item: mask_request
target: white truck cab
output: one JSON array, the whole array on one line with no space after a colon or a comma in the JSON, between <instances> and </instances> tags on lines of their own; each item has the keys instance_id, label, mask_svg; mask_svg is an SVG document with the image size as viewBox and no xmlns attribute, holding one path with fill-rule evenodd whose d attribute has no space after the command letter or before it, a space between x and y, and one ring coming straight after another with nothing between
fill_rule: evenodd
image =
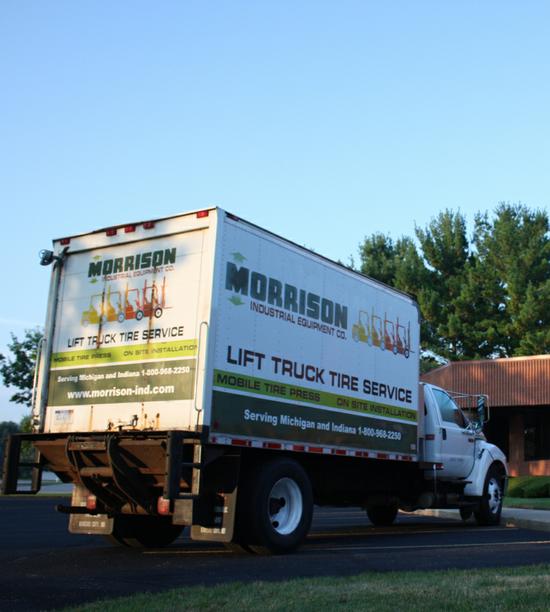
<instances>
[{"instance_id":1,"label":"white truck cab","mask_svg":"<svg viewBox=\"0 0 550 612\"><path fill-rule=\"evenodd\" d=\"M441 388L423 383L424 399L424 448L423 461L432 465L437 469L426 470L426 479L448 484L464 485L462 505L457 506L465 510L461 513L467 518L474 512L473 508L477 503L476 518L483 523L495 523L499 521L508 473L505 455L499 448L488 442L482 430L486 412L485 397L477 396L481 414L479 421L470 420L454 399L458 396L464 399L466 396L450 393Z\"/></svg>"}]
</instances>

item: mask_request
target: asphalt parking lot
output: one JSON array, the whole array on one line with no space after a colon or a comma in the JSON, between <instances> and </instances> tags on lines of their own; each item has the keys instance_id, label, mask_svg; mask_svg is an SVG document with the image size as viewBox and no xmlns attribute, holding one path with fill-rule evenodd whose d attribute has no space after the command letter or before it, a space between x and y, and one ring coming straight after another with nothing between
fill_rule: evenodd
<instances>
[{"instance_id":1,"label":"asphalt parking lot","mask_svg":"<svg viewBox=\"0 0 550 612\"><path fill-rule=\"evenodd\" d=\"M280 580L301 576L352 575L371 570L382 571L432 570L454 568L500 567L543 563L548 561L550 550L550 533L508 526L481 528L452 519L400 514L395 525L384 529L371 527L363 511L352 509L316 509L312 531L304 546L292 555L263 557L235 553L222 546L190 542L185 536L166 549L136 550L113 546L100 537L70 535L67 530L67 517L55 512L54 507L61 499L21 497L17 498L0 498L2 529L0 537L0 560L3 569L0 579L0 608L16 610L45 610L102 598L202 584L214 584L231 581Z\"/></svg>"}]
</instances>

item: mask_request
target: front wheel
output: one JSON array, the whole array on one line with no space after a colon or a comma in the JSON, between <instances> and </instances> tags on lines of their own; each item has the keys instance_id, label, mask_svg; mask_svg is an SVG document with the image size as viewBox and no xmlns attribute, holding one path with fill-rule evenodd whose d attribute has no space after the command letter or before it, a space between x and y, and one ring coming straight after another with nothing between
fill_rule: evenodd
<instances>
[{"instance_id":1,"label":"front wheel","mask_svg":"<svg viewBox=\"0 0 550 612\"><path fill-rule=\"evenodd\" d=\"M296 461L289 459L279 459L260 466L250 474L243 475L241 488L239 492L237 533L235 540L252 552L261 554L278 553L287 553L297 548L305 538L310 528L313 511L313 496L310 481L304 469Z\"/></svg>"},{"instance_id":2,"label":"front wheel","mask_svg":"<svg viewBox=\"0 0 550 612\"><path fill-rule=\"evenodd\" d=\"M504 486L504 475L501 469L494 465L489 468L485 481L483 493L478 509L473 513L478 524L486 526L491 525L498 525L500 522L503 500Z\"/></svg>"}]
</instances>

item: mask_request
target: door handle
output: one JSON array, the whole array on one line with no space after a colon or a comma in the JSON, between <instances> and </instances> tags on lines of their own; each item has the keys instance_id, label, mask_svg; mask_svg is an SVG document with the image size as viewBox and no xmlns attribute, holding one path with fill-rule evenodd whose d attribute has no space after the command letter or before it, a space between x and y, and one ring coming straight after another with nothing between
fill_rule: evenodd
<instances>
[{"instance_id":1,"label":"door handle","mask_svg":"<svg viewBox=\"0 0 550 612\"><path fill-rule=\"evenodd\" d=\"M445 428L441 428L442 438L444 440L448 439L447 438L447 433Z\"/></svg>"}]
</instances>

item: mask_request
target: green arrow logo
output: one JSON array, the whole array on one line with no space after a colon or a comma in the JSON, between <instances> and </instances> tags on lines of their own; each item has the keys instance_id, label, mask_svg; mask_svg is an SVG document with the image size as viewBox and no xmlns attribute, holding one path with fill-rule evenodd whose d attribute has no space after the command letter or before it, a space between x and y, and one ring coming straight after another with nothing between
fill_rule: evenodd
<instances>
[{"instance_id":1,"label":"green arrow logo","mask_svg":"<svg viewBox=\"0 0 550 612\"><path fill-rule=\"evenodd\" d=\"M244 305L245 301L244 303L239 296L235 295L230 298L228 298L229 300L232 304L237 306Z\"/></svg>"},{"instance_id":2,"label":"green arrow logo","mask_svg":"<svg viewBox=\"0 0 550 612\"><path fill-rule=\"evenodd\" d=\"M246 257L241 254L242 253L236 252L231 253L231 254L233 258L237 263L241 263L245 261L246 259Z\"/></svg>"}]
</instances>

